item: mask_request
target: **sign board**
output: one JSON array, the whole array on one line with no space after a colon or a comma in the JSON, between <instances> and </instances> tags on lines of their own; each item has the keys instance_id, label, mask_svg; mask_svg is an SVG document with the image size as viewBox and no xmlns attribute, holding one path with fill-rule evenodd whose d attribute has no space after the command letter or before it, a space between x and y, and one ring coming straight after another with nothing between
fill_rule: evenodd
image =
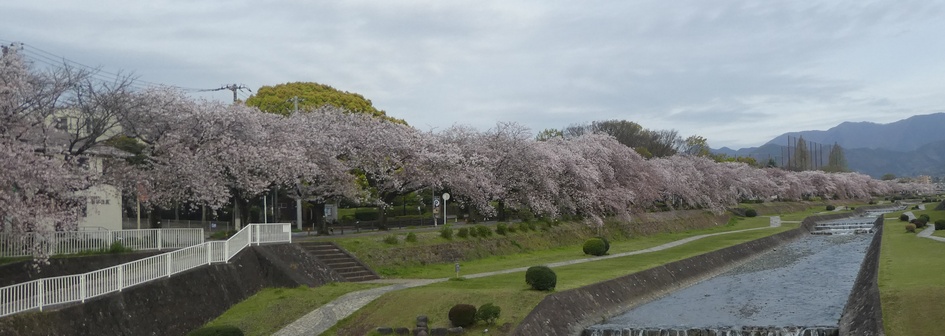
<instances>
[{"instance_id":1,"label":"sign board","mask_svg":"<svg viewBox=\"0 0 945 336\"><path fill-rule=\"evenodd\" d=\"M439 207L440 205L440 201L438 198L433 201L433 206L435 207Z\"/></svg>"}]
</instances>

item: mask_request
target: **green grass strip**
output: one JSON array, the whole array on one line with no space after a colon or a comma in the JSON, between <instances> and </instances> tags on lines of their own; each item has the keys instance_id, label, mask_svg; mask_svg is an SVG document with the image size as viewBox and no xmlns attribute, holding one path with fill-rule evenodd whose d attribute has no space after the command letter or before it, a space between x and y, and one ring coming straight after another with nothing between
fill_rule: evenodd
<instances>
[{"instance_id":1,"label":"green grass strip","mask_svg":"<svg viewBox=\"0 0 945 336\"><path fill-rule=\"evenodd\" d=\"M942 322L945 318L945 285L942 281L942 276L945 272L945 243L918 237L913 233L906 233L905 228L906 222L898 221L899 213L887 215L885 223L880 261L879 284L882 304L884 328L887 335L938 335L942 333ZM911 210L915 215L928 214L933 221L945 218L945 211L937 210ZM936 204L927 204L927 208L931 209Z\"/></svg>"},{"instance_id":2,"label":"green grass strip","mask_svg":"<svg viewBox=\"0 0 945 336\"><path fill-rule=\"evenodd\" d=\"M487 328L490 335L506 335L550 292L539 292L528 289L524 281L524 271L481 278L442 282L385 294L323 334L332 335L366 334L380 326L411 327L417 315L428 315L432 327L448 326L447 312L455 304L466 303L478 306L487 303L493 303L502 309L502 313L495 326L476 325L467 333L472 334L482 334ZM704 238L679 246L656 252L570 265L554 268L558 278L556 290L561 291L576 288L611 279L668 263L790 230L797 226L785 226L778 228L740 232ZM527 265L545 264L550 261ZM675 236L677 240L685 237Z\"/></svg>"},{"instance_id":3,"label":"green grass strip","mask_svg":"<svg viewBox=\"0 0 945 336\"><path fill-rule=\"evenodd\" d=\"M305 286L293 288L266 288L247 299L233 306L222 315L206 324L206 326L218 326L229 325L238 327L247 335L270 335L315 309L347 293L383 286L378 284L346 283L330 283L323 286L312 288Z\"/></svg>"}]
</instances>

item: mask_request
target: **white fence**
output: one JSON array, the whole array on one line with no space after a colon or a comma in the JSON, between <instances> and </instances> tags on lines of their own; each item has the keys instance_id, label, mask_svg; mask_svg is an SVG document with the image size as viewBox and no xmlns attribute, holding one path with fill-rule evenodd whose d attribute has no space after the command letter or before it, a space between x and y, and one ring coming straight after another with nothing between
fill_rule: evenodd
<instances>
[{"instance_id":1,"label":"white fence","mask_svg":"<svg viewBox=\"0 0 945 336\"><path fill-rule=\"evenodd\" d=\"M291 243L291 223L278 224L250 224L226 241L208 242L174 251L103 269L82 274L40 279L15 285L0 288L0 317L35 309L42 311L45 307L74 302L84 302L89 299L150 281L167 277L194 268L215 263L227 262L246 246L273 243Z\"/></svg>"},{"instance_id":2,"label":"white fence","mask_svg":"<svg viewBox=\"0 0 945 336\"><path fill-rule=\"evenodd\" d=\"M12 234L0 233L0 257L32 256L37 252L44 251L49 255L78 253L88 251L100 251L109 249L114 242L120 242L123 247L138 250L152 250L173 249L196 245L204 242L204 234L203 229L144 229L138 230L109 231L105 230L75 231L61 231L45 233L34 233Z\"/></svg>"}]
</instances>

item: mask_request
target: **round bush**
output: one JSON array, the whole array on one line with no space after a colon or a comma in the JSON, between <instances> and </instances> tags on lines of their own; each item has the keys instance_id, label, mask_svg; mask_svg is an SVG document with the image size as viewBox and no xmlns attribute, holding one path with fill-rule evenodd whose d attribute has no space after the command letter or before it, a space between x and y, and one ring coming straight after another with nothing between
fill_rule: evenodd
<instances>
[{"instance_id":1,"label":"round bush","mask_svg":"<svg viewBox=\"0 0 945 336\"><path fill-rule=\"evenodd\" d=\"M407 242L417 242L417 237L415 233L411 232L407 234L405 240Z\"/></svg>"},{"instance_id":2,"label":"round bush","mask_svg":"<svg viewBox=\"0 0 945 336\"><path fill-rule=\"evenodd\" d=\"M452 240L453 236L453 230L451 226L449 225L445 225L440 231L440 236L445 239L450 240Z\"/></svg>"},{"instance_id":3,"label":"round bush","mask_svg":"<svg viewBox=\"0 0 945 336\"><path fill-rule=\"evenodd\" d=\"M491 325L500 317L501 308L491 303L487 303L481 306L480 306L477 312L477 320L478 320Z\"/></svg>"},{"instance_id":4,"label":"round bush","mask_svg":"<svg viewBox=\"0 0 945 336\"><path fill-rule=\"evenodd\" d=\"M945 220L936 220L934 224L935 226L935 230L945 230Z\"/></svg>"},{"instance_id":5,"label":"round bush","mask_svg":"<svg viewBox=\"0 0 945 336\"><path fill-rule=\"evenodd\" d=\"M468 228L464 227L459 229L458 228L457 236L464 239L469 237L470 233Z\"/></svg>"},{"instance_id":6,"label":"round bush","mask_svg":"<svg viewBox=\"0 0 945 336\"><path fill-rule=\"evenodd\" d=\"M591 238L586 241L583 246L583 252L590 255L599 256L605 255L607 250L605 244L603 240L599 238Z\"/></svg>"},{"instance_id":7,"label":"round bush","mask_svg":"<svg viewBox=\"0 0 945 336\"><path fill-rule=\"evenodd\" d=\"M836 206L832 205L827 205L826 208L827 211L834 211L836 208Z\"/></svg>"},{"instance_id":8,"label":"round bush","mask_svg":"<svg viewBox=\"0 0 945 336\"><path fill-rule=\"evenodd\" d=\"M909 220L909 216L905 214L903 214L899 216L900 221L908 222Z\"/></svg>"},{"instance_id":9,"label":"round bush","mask_svg":"<svg viewBox=\"0 0 945 336\"><path fill-rule=\"evenodd\" d=\"M916 227L916 225L911 223L905 226L906 232L910 232L915 233Z\"/></svg>"},{"instance_id":10,"label":"round bush","mask_svg":"<svg viewBox=\"0 0 945 336\"><path fill-rule=\"evenodd\" d=\"M745 212L745 216L748 217L756 217L758 214L756 210L754 209L747 209Z\"/></svg>"},{"instance_id":11,"label":"round bush","mask_svg":"<svg viewBox=\"0 0 945 336\"><path fill-rule=\"evenodd\" d=\"M487 227L483 225L476 225L475 228L478 232L478 236L484 238L492 236L493 232L492 230Z\"/></svg>"},{"instance_id":12,"label":"round bush","mask_svg":"<svg viewBox=\"0 0 945 336\"><path fill-rule=\"evenodd\" d=\"M556 273L546 266L532 266L526 272L526 283L530 285L532 289L543 291L553 290L556 285Z\"/></svg>"},{"instance_id":13,"label":"round bush","mask_svg":"<svg viewBox=\"0 0 945 336\"><path fill-rule=\"evenodd\" d=\"M238 327L229 325L223 325L221 326L213 326L203 327L187 334L189 336L243 336L244 334Z\"/></svg>"},{"instance_id":14,"label":"round bush","mask_svg":"<svg viewBox=\"0 0 945 336\"><path fill-rule=\"evenodd\" d=\"M475 324L477 310L475 306L468 304L456 304L449 311L448 316L453 326L467 328Z\"/></svg>"},{"instance_id":15,"label":"round bush","mask_svg":"<svg viewBox=\"0 0 945 336\"><path fill-rule=\"evenodd\" d=\"M496 225L496 227L495 232L500 235L505 235L508 233L509 229L507 225L503 223L500 223Z\"/></svg>"},{"instance_id":16,"label":"round bush","mask_svg":"<svg viewBox=\"0 0 945 336\"><path fill-rule=\"evenodd\" d=\"M604 242L605 248L605 254L608 250L609 252L610 245L609 240L608 240L604 237L595 237L600 239Z\"/></svg>"}]
</instances>

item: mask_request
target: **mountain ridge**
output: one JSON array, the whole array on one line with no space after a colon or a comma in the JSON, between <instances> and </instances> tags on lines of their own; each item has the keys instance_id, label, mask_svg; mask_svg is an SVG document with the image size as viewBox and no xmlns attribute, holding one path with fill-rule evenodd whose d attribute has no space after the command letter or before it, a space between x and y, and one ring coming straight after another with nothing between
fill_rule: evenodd
<instances>
[{"instance_id":1,"label":"mountain ridge","mask_svg":"<svg viewBox=\"0 0 945 336\"><path fill-rule=\"evenodd\" d=\"M783 166L793 148L788 149L798 137L803 137L805 141L821 144L821 161L826 164L830 146L836 143L843 147L849 170L860 172L877 178L889 173L899 176L915 176L920 175L945 176L945 116L945 111L931 114L916 115L890 123L882 124L867 121L853 122L847 121L825 130L810 130L784 133L772 139L761 146L736 149L725 147L711 150L713 153L731 156L752 157L761 163L771 159Z\"/></svg>"}]
</instances>

